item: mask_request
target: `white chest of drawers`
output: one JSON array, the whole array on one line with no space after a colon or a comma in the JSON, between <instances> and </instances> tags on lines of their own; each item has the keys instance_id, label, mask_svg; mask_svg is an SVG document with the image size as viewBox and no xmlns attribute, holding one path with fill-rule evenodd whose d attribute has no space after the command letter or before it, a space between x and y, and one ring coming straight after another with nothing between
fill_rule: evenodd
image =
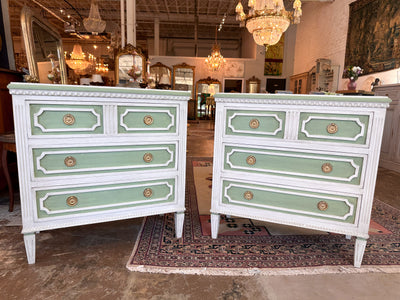
<instances>
[{"instance_id":1,"label":"white chest of drawers","mask_svg":"<svg viewBox=\"0 0 400 300\"><path fill-rule=\"evenodd\" d=\"M186 92L119 88L13 83L8 86L13 98L13 103L21 202L24 240L29 264L35 263L35 233L40 231L166 213L175 212L176 235L179 239L182 235L184 214L186 153L187 105L190 95Z\"/></svg>"},{"instance_id":2,"label":"white chest of drawers","mask_svg":"<svg viewBox=\"0 0 400 300\"><path fill-rule=\"evenodd\" d=\"M391 100L386 97L331 96L309 95L216 94L216 110L212 201L211 212L212 237L217 238L221 214L230 215L342 234L347 237L356 236L354 260L354 266L360 267L367 240L386 108Z\"/></svg>"}]
</instances>

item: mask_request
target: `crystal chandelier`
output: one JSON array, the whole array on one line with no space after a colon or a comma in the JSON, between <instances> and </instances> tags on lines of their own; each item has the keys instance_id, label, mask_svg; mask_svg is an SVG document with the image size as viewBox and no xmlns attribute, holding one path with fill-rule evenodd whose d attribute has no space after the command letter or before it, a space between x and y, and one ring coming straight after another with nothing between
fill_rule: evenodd
<instances>
[{"instance_id":1,"label":"crystal chandelier","mask_svg":"<svg viewBox=\"0 0 400 300\"><path fill-rule=\"evenodd\" d=\"M205 63L210 71L217 71L221 68L223 67L226 62L226 61L220 52L220 47L217 43L217 29L216 27L216 32L215 43L213 46L211 54L205 59Z\"/></svg>"},{"instance_id":2,"label":"crystal chandelier","mask_svg":"<svg viewBox=\"0 0 400 300\"><path fill-rule=\"evenodd\" d=\"M88 32L97 33L101 33L105 30L106 24L106 22L101 19L97 2L97 0L92 0L89 13L89 17L84 19L83 22L85 28Z\"/></svg>"},{"instance_id":3,"label":"crystal chandelier","mask_svg":"<svg viewBox=\"0 0 400 300\"><path fill-rule=\"evenodd\" d=\"M249 13L245 14L240 0L236 7L237 20L241 21L240 25L242 27L246 26L250 33L252 34L255 41L258 45L265 45L266 47L278 43L282 35L287 29L289 26L291 21L295 24L300 23L300 16L302 15L301 4L301 0L295 0L293 4L294 12L289 12L285 10L283 0L248 0Z\"/></svg>"},{"instance_id":4,"label":"crystal chandelier","mask_svg":"<svg viewBox=\"0 0 400 300\"><path fill-rule=\"evenodd\" d=\"M70 55L70 59L66 59L66 61L67 65L77 73L81 73L85 70L92 66L95 59L93 55L89 55L89 60L86 59L86 56L82 50L82 49L81 45L77 44L75 44L72 52Z\"/></svg>"}]
</instances>

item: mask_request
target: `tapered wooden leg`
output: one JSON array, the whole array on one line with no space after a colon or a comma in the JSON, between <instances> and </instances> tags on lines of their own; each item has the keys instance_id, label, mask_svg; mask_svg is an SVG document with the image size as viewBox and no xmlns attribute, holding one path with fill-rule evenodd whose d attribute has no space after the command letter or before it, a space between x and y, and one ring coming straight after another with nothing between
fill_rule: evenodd
<instances>
[{"instance_id":1,"label":"tapered wooden leg","mask_svg":"<svg viewBox=\"0 0 400 300\"><path fill-rule=\"evenodd\" d=\"M176 212L175 215L175 230L176 238L181 238L183 233L184 216L184 212Z\"/></svg>"},{"instance_id":2,"label":"tapered wooden leg","mask_svg":"<svg viewBox=\"0 0 400 300\"><path fill-rule=\"evenodd\" d=\"M216 214L212 213L211 216L211 235L213 239L215 239L219 236L218 235L220 220L220 214Z\"/></svg>"},{"instance_id":3,"label":"tapered wooden leg","mask_svg":"<svg viewBox=\"0 0 400 300\"><path fill-rule=\"evenodd\" d=\"M28 264L35 264L35 247L36 249L35 240L35 233L27 233L29 234L24 234L24 240Z\"/></svg>"},{"instance_id":4,"label":"tapered wooden leg","mask_svg":"<svg viewBox=\"0 0 400 300\"><path fill-rule=\"evenodd\" d=\"M358 267L357 268L361 267L361 265L365 249L367 241L367 239L357 237L355 244L354 261L354 267Z\"/></svg>"}]
</instances>

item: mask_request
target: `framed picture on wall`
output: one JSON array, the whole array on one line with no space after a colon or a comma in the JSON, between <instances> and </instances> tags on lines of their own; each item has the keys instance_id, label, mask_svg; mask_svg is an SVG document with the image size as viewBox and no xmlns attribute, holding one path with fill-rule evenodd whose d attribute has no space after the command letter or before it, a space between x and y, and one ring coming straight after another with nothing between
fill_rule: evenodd
<instances>
[{"instance_id":1,"label":"framed picture on wall","mask_svg":"<svg viewBox=\"0 0 400 300\"><path fill-rule=\"evenodd\" d=\"M400 67L400 43L399 34L400 14L400 0L358 0L350 4L349 21L346 49L345 62L345 66L360 66L363 70L363 75L378 72L382 72Z\"/></svg>"},{"instance_id":2,"label":"framed picture on wall","mask_svg":"<svg viewBox=\"0 0 400 300\"><path fill-rule=\"evenodd\" d=\"M234 92L235 93L242 93L244 89L243 90L244 82L244 78L224 78L224 82L223 91L226 93Z\"/></svg>"},{"instance_id":3,"label":"framed picture on wall","mask_svg":"<svg viewBox=\"0 0 400 300\"><path fill-rule=\"evenodd\" d=\"M283 71L284 46L284 34L283 34L280 40L277 44L270 46L266 49L265 57L264 74L266 76L281 76Z\"/></svg>"},{"instance_id":4,"label":"framed picture on wall","mask_svg":"<svg viewBox=\"0 0 400 300\"><path fill-rule=\"evenodd\" d=\"M239 78L244 76L244 64L243 62L235 61L230 61L228 60L225 66L224 71L224 76L228 78Z\"/></svg>"}]
</instances>

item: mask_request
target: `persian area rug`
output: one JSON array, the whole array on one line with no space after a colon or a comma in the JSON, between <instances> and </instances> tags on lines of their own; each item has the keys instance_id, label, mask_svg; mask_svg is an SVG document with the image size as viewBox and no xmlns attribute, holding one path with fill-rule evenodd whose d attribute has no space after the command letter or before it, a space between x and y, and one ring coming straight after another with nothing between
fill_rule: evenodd
<instances>
[{"instance_id":1,"label":"persian area rug","mask_svg":"<svg viewBox=\"0 0 400 300\"><path fill-rule=\"evenodd\" d=\"M211 195L212 158L188 158L187 168L186 207L183 237L179 239L174 238L174 215L152 216L145 218L127 267L131 271L147 272L216 275L284 275L338 273L364 273L375 272L396 273L400 272L400 211L378 200L374 200L370 233L361 268L353 268L354 243L356 239L347 240L345 236L246 219L223 216L218 239L212 239L210 235L209 211Z\"/></svg>"}]
</instances>

